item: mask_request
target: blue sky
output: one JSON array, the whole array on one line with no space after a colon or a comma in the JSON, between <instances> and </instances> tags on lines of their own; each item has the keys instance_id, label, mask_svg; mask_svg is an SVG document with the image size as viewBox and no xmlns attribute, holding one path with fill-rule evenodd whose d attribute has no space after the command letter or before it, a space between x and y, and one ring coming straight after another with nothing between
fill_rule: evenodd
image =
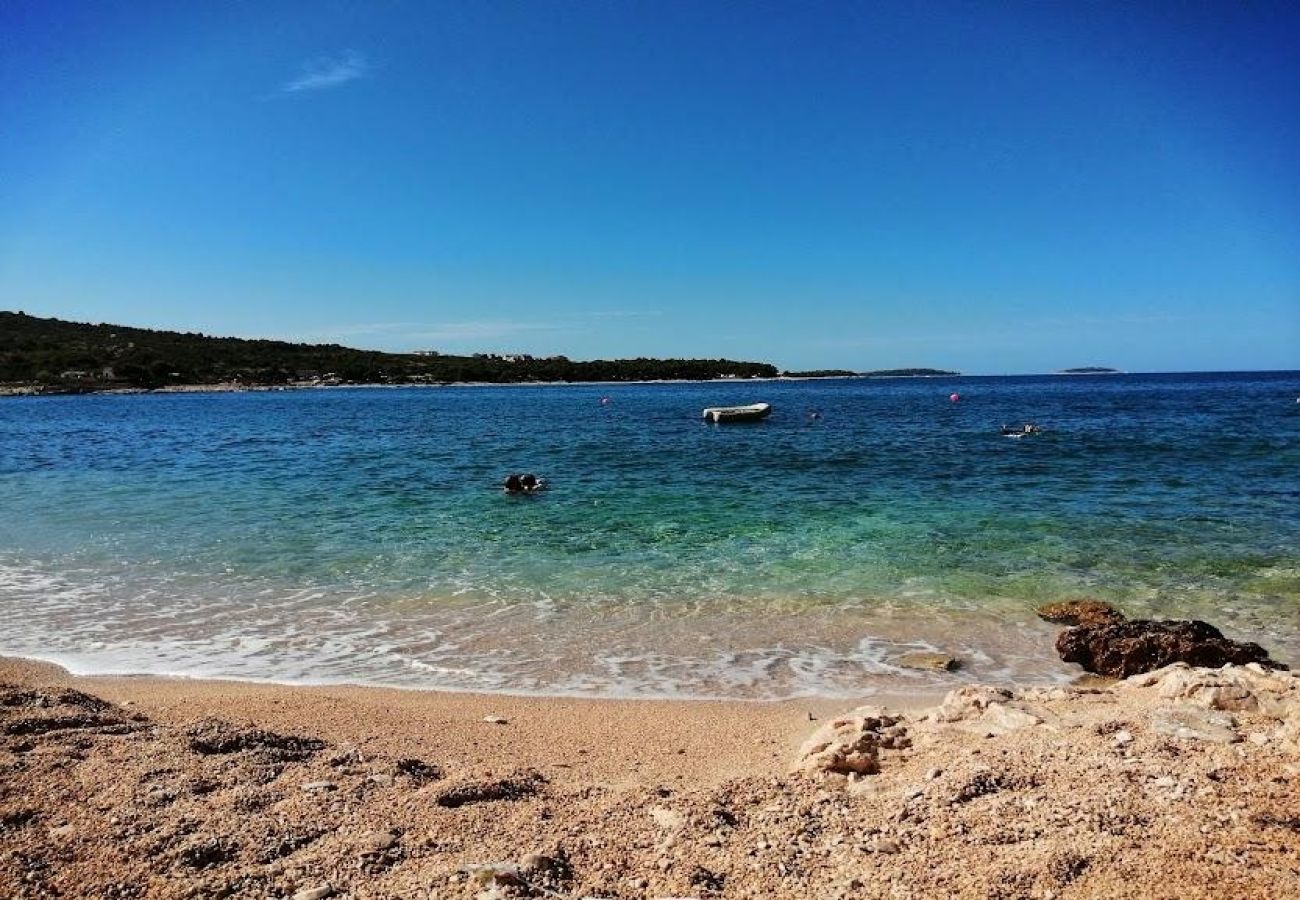
<instances>
[{"instance_id":1,"label":"blue sky","mask_svg":"<svg viewBox=\"0 0 1300 900\"><path fill-rule=\"evenodd\" d=\"M701 2L83 3L12 0L0 5L0 307L69 319L400 350L514 351L573 356L724 356L772 361L783 368L937 366L973 373L1032 372L1093 363L1133 370L1300 368L1300 5L1289 3L719 3Z\"/></svg>"}]
</instances>

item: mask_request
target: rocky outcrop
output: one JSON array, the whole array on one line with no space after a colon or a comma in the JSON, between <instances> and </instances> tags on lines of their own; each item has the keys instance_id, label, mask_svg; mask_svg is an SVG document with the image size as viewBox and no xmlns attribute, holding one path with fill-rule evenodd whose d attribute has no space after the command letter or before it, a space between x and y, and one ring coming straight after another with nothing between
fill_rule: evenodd
<instances>
[{"instance_id":1,"label":"rocky outcrop","mask_svg":"<svg viewBox=\"0 0 1300 900\"><path fill-rule=\"evenodd\" d=\"M994 736L1042 723L1043 719L1020 704L1012 690L979 685L967 685L949 692L939 706L926 716L927 720L937 723L957 725L965 729L989 736Z\"/></svg>"},{"instance_id":2,"label":"rocky outcrop","mask_svg":"<svg viewBox=\"0 0 1300 900\"><path fill-rule=\"evenodd\" d=\"M879 754L881 749L904 749L911 744L901 717L887 714L876 707L860 707L821 726L801 747L792 771L813 775L824 774L859 775L875 774L880 771Z\"/></svg>"},{"instance_id":3,"label":"rocky outcrop","mask_svg":"<svg viewBox=\"0 0 1300 900\"><path fill-rule=\"evenodd\" d=\"M1257 644L1238 642L1225 638L1216 628L1202 621L1167 621L1134 620L1094 624L1082 624L1064 631L1058 636L1056 647L1062 661L1080 664L1086 671L1117 678L1125 678L1180 662L1193 666L1217 668L1226 665L1243 665L1254 663L1271 668L1285 668L1269 659L1269 653Z\"/></svg>"}]
</instances>

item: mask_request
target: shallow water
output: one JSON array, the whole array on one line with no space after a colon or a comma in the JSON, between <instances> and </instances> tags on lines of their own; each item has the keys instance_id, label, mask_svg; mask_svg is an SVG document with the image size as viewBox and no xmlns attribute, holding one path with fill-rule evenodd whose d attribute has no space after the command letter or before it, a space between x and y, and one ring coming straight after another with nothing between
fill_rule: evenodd
<instances>
[{"instance_id":1,"label":"shallow water","mask_svg":"<svg viewBox=\"0 0 1300 900\"><path fill-rule=\"evenodd\" d=\"M0 409L0 652L54 659L77 669L553 693L759 697L862 694L874 688L929 684L934 677L898 669L897 655L935 646L967 660L966 677L1047 681L1070 675L1051 650L1054 629L1033 619L1035 604L1084 594L1114 601L1130 614L1207 618L1236 638L1258 640L1284 660L1300 660L1300 372L1196 375L856 380L687 384L411 388L6 399ZM762 424L718 426L699 421L702 406L771 401L776 411ZM506 497L498 485L508 471L536 471L552 483L542 496ZM1046 428L1040 437L1002 438L997 426L1032 420Z\"/></svg>"}]
</instances>

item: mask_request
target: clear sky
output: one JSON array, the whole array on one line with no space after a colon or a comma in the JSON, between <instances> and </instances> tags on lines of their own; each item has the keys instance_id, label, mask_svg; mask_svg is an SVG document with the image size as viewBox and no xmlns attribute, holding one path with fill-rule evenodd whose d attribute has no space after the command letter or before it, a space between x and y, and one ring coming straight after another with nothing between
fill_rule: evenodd
<instances>
[{"instance_id":1,"label":"clear sky","mask_svg":"<svg viewBox=\"0 0 1300 900\"><path fill-rule=\"evenodd\" d=\"M0 2L0 308L68 319L399 350L508 351L579 357L721 356L772 361L782 368L936 366L976 373L1049 371L1078 364L1152 370L1300 368L1300 3L720 2L92 2Z\"/></svg>"}]
</instances>

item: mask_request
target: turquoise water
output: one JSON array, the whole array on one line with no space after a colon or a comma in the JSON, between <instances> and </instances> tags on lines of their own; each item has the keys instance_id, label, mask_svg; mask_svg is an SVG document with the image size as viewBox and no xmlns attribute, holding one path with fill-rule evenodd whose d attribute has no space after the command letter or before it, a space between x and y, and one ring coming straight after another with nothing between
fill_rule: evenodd
<instances>
[{"instance_id":1,"label":"turquoise water","mask_svg":"<svg viewBox=\"0 0 1300 900\"><path fill-rule=\"evenodd\" d=\"M142 672L524 692L759 697L862 694L878 687L921 686L933 677L898 668L897 657L910 649L939 648L965 658L968 678L1061 679L1070 673L1052 653L1053 629L1032 617L1036 603L1083 595L1107 598L1134 615L1199 616L1296 664L1300 655L1300 372L1202 375L856 380L687 384L415 388L14 398L0 404L0 652L52 658L80 671ZM699 421L702 406L769 400L776 411L762 424L718 426ZM542 496L507 497L498 485L508 471L536 471L552 483ZM1042 436L1005 439L997 426L1031 420L1045 427Z\"/></svg>"}]
</instances>

